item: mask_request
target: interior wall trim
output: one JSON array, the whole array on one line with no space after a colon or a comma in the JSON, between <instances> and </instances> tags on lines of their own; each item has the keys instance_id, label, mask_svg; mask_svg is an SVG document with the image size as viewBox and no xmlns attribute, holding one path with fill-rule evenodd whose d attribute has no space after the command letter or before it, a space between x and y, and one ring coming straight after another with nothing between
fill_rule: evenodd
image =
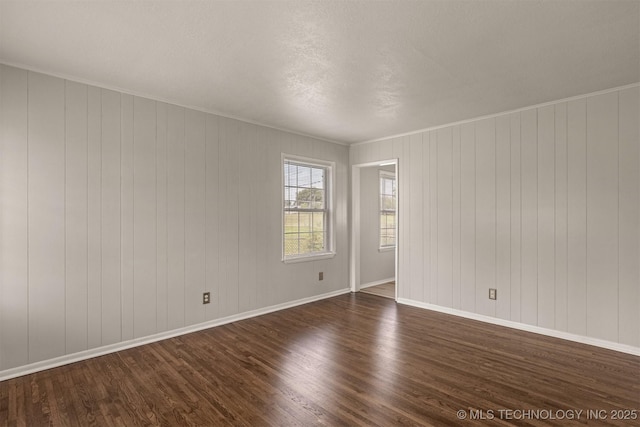
<instances>
[{"instance_id":1,"label":"interior wall trim","mask_svg":"<svg viewBox=\"0 0 640 427\"><path fill-rule=\"evenodd\" d=\"M161 333L88 350L13 368L0 372L0 382L21 376L81 361L167 339L223 325L230 323L255 317L274 312L351 292L349 288L338 290L319 295L300 299L233 315Z\"/></svg>"},{"instance_id":2,"label":"interior wall trim","mask_svg":"<svg viewBox=\"0 0 640 427\"><path fill-rule=\"evenodd\" d=\"M640 87L640 82L636 82L630 84L606 89L560 99L519 108L485 115L440 125L437 125L412 131L382 137L350 144L350 146L354 147L373 143L417 134L475 122L507 115L545 107L567 102L578 100L637 87Z\"/></svg>"},{"instance_id":3,"label":"interior wall trim","mask_svg":"<svg viewBox=\"0 0 640 427\"><path fill-rule=\"evenodd\" d=\"M640 348L632 346L570 333L521 323L512 321L450 308L403 298L398 298L398 303L415 307L453 315L460 317L511 328L580 343L621 352L633 355L640 356Z\"/></svg>"},{"instance_id":4,"label":"interior wall trim","mask_svg":"<svg viewBox=\"0 0 640 427\"><path fill-rule=\"evenodd\" d=\"M308 138L310 138L343 146L350 146L346 142L324 138L285 128L278 127L242 117L229 114L213 109L208 109L192 105L185 104L168 98L159 97L152 94L133 90L113 85L104 84L99 82L63 73L55 72L21 63L1 61L0 65L21 69L62 79L68 81L113 91L128 95L139 97L180 107L196 111L214 115L255 125Z\"/></svg>"}]
</instances>

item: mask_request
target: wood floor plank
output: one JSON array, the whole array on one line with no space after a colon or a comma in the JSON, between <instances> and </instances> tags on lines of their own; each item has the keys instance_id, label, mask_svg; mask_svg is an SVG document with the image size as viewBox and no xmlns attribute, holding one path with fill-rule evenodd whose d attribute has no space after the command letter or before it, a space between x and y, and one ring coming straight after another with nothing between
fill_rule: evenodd
<instances>
[{"instance_id":1,"label":"wood floor plank","mask_svg":"<svg viewBox=\"0 0 640 427\"><path fill-rule=\"evenodd\" d=\"M372 286L366 288L360 289L360 292L367 293L379 296L395 299L395 281L391 281L383 284Z\"/></svg>"},{"instance_id":2,"label":"wood floor plank","mask_svg":"<svg viewBox=\"0 0 640 427\"><path fill-rule=\"evenodd\" d=\"M587 410L621 410L640 411L640 357L397 304L391 299L363 293L345 295L233 323L10 380L0 382L0 426L148 426L268 426L324 426L559 425L640 425L640 420L587 419ZM498 410L586 411L574 421L555 419L500 419ZM494 419L477 419L477 414L493 410ZM464 411L467 418L462 422L457 411Z\"/></svg>"}]
</instances>

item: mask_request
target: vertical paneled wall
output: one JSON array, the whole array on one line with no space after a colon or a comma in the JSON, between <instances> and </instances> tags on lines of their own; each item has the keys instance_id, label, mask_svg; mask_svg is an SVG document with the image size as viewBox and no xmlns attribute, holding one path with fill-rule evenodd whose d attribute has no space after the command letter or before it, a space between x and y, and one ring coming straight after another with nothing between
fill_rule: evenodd
<instances>
[{"instance_id":1,"label":"vertical paneled wall","mask_svg":"<svg viewBox=\"0 0 640 427\"><path fill-rule=\"evenodd\" d=\"M637 86L530 109L377 142L355 145L350 148L350 163L355 164L387 159L390 153L399 158L400 192L399 289L401 298L432 304L633 346L640 348L640 90ZM488 300L488 288L498 288L498 300Z\"/></svg>"},{"instance_id":2,"label":"vertical paneled wall","mask_svg":"<svg viewBox=\"0 0 640 427\"><path fill-rule=\"evenodd\" d=\"M347 193L348 148L341 146L155 101L0 65L0 371L281 303L348 288ZM281 151L336 162L336 256L332 259L284 265L281 261ZM202 305L202 292L211 292L212 304ZM319 270L324 272L324 281L317 280Z\"/></svg>"}]
</instances>

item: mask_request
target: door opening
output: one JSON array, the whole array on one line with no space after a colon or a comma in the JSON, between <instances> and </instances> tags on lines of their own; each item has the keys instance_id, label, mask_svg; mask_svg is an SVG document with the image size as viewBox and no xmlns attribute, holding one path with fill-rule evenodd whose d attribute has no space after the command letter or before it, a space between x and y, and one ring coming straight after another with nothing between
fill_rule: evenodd
<instances>
[{"instance_id":1,"label":"door opening","mask_svg":"<svg viewBox=\"0 0 640 427\"><path fill-rule=\"evenodd\" d=\"M398 206L399 188L398 159L392 159L383 161L352 165L352 206L351 229L350 278L351 292L361 291L397 300L400 283L398 279L398 232L399 226Z\"/></svg>"}]
</instances>

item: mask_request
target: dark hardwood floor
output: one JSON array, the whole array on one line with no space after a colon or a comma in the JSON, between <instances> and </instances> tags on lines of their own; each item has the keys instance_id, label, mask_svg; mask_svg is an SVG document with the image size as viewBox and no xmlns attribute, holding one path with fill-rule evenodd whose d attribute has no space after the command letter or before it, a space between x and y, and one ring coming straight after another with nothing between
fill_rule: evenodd
<instances>
[{"instance_id":1,"label":"dark hardwood floor","mask_svg":"<svg viewBox=\"0 0 640 427\"><path fill-rule=\"evenodd\" d=\"M349 294L6 381L0 383L0 425L110 426L163 425L235 426L440 425L640 425L640 420L612 420L614 415L633 417L633 411L640 411L640 358L633 356L397 304L392 300L362 293ZM459 420L458 410L467 418ZM571 416L573 421L557 418Z\"/></svg>"}]
</instances>

